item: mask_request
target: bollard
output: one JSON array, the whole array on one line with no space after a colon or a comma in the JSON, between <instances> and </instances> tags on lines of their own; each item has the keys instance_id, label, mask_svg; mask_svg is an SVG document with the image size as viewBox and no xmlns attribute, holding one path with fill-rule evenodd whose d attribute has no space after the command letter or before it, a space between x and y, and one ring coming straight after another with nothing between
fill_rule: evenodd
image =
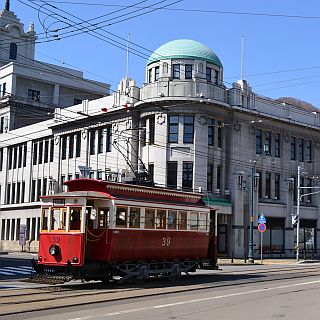
<instances>
[{"instance_id":1,"label":"bollard","mask_svg":"<svg viewBox=\"0 0 320 320\"><path fill-rule=\"evenodd\" d=\"M231 252L231 263L233 264L234 263L233 256L233 252Z\"/></svg>"},{"instance_id":2,"label":"bollard","mask_svg":"<svg viewBox=\"0 0 320 320\"><path fill-rule=\"evenodd\" d=\"M306 250L304 248L303 255L305 261L306 259Z\"/></svg>"},{"instance_id":3,"label":"bollard","mask_svg":"<svg viewBox=\"0 0 320 320\"><path fill-rule=\"evenodd\" d=\"M247 263L247 258L246 260L247 255L245 250L244 255L244 263Z\"/></svg>"}]
</instances>

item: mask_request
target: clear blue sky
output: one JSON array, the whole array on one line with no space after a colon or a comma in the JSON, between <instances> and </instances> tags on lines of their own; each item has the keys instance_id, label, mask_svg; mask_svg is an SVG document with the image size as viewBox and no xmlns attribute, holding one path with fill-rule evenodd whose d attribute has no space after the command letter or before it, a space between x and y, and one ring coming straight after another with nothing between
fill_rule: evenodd
<instances>
[{"instance_id":1,"label":"clear blue sky","mask_svg":"<svg viewBox=\"0 0 320 320\"><path fill-rule=\"evenodd\" d=\"M91 23L107 21L100 25L112 24L103 28L116 36L99 31L99 37L110 42L106 37L112 38L111 42L115 45L118 40L125 46L125 42L115 36L126 39L130 32L132 42L143 48L137 48L141 57L130 53L129 76L135 79L140 86L144 80L145 64L148 56L163 43L176 39L191 39L199 41L211 48L219 57L224 67L224 79L227 86L240 78L241 44L241 35L244 35L244 77L257 93L274 98L289 96L304 100L320 108L320 44L319 40L320 22L320 0L301 1L293 0L244 0L240 1L232 0L217 1L207 0L185 0L163 9L129 19L128 18L152 9L139 10L144 6L162 7L179 0L126 0L115 0L111 1L95 0L46 1L57 8L44 5L45 1L11 0L11 10L15 12L27 28L30 21L34 21L36 32L40 35L36 58L46 62L60 64L62 60L67 65L83 71L86 77L110 83L115 90L118 83L126 74L126 51L111 44L83 33L65 39L65 32L74 28L60 30L61 41L47 42L38 15L44 26L50 30L66 27L65 23L54 21L66 19L74 21L87 20ZM50 17L30 7L39 8L43 4L42 11L51 10ZM124 6L131 6L140 2L139 5L124 10ZM53 32L48 32L48 39L52 39ZM107 15L97 20L93 19L102 15Z\"/></svg>"}]
</instances>

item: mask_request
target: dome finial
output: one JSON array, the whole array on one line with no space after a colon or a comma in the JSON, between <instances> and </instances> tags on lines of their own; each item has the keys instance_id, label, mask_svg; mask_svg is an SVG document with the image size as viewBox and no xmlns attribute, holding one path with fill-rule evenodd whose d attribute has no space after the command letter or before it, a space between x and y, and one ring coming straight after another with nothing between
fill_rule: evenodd
<instances>
[{"instance_id":1,"label":"dome finial","mask_svg":"<svg viewBox=\"0 0 320 320\"><path fill-rule=\"evenodd\" d=\"M6 0L5 5L5 10L10 11L10 0Z\"/></svg>"}]
</instances>

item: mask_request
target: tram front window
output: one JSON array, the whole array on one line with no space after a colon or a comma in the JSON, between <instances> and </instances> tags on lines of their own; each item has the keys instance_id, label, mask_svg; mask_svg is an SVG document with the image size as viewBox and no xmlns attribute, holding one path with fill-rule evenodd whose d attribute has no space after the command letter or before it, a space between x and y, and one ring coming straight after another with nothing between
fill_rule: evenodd
<instances>
[{"instance_id":1,"label":"tram front window","mask_svg":"<svg viewBox=\"0 0 320 320\"><path fill-rule=\"evenodd\" d=\"M46 231L48 230L48 220L49 210L48 208L44 208L42 211L42 221L41 230Z\"/></svg>"},{"instance_id":2,"label":"tram front window","mask_svg":"<svg viewBox=\"0 0 320 320\"><path fill-rule=\"evenodd\" d=\"M51 230L53 231L60 230L64 230L65 232L66 226L66 209L62 208L54 208L52 209L51 222Z\"/></svg>"},{"instance_id":3,"label":"tram front window","mask_svg":"<svg viewBox=\"0 0 320 320\"><path fill-rule=\"evenodd\" d=\"M81 223L81 208L71 208L70 211L70 230L75 231L80 231Z\"/></svg>"}]
</instances>

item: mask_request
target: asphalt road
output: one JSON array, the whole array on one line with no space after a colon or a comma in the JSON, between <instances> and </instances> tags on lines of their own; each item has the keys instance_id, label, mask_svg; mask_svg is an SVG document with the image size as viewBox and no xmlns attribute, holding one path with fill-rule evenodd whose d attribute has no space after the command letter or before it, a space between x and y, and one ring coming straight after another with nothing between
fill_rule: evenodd
<instances>
[{"instance_id":1,"label":"asphalt road","mask_svg":"<svg viewBox=\"0 0 320 320\"><path fill-rule=\"evenodd\" d=\"M40 311L24 313L1 317L0 319L26 319L49 320L58 319L73 320L128 319L132 320L139 319L150 319L154 320L173 319L189 320L206 319L235 319L239 320L250 319L286 319L294 320L296 319L320 319L319 299L320 295L320 264L306 265L301 264L286 266L240 266L224 267L224 271L216 272L199 271L196 276L178 280L175 284L182 289L171 293L165 293L169 286L174 288L173 282L162 287L158 283L154 284L158 293L142 298L145 289L139 289L141 293L132 297L128 296L124 299L108 299L99 303L86 304L84 298L80 296L76 299L83 299L83 304L73 306L52 308ZM62 291L56 293L62 295Z\"/></svg>"}]
</instances>

